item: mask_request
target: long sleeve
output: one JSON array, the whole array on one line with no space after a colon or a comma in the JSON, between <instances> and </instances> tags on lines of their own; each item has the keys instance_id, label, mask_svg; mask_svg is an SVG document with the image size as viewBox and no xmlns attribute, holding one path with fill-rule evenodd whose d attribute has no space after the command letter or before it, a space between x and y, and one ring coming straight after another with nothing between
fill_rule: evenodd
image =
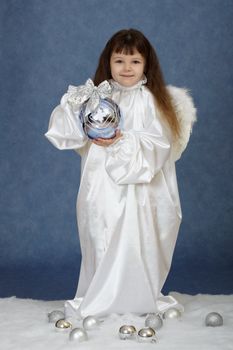
<instances>
[{"instance_id":1,"label":"long sleeve","mask_svg":"<svg viewBox=\"0 0 233 350\"><path fill-rule=\"evenodd\" d=\"M105 166L107 172L114 182L118 184L126 184L149 183L152 179L160 170L170 155L171 147L170 141L168 140L168 136L159 119L155 117L155 113L152 106L150 110L150 123L145 128L138 131L132 130L123 133L123 137L107 148L107 154Z\"/></svg>"},{"instance_id":2,"label":"long sleeve","mask_svg":"<svg viewBox=\"0 0 233 350\"><path fill-rule=\"evenodd\" d=\"M78 110L74 111L71 106L67 101L69 94L67 93L63 95L63 96L59 105L53 110L50 118L48 130L45 136L55 147L61 150L73 149L79 153L81 153L83 148L87 146L88 142L88 138L84 133L78 116L79 112Z\"/></svg>"}]
</instances>

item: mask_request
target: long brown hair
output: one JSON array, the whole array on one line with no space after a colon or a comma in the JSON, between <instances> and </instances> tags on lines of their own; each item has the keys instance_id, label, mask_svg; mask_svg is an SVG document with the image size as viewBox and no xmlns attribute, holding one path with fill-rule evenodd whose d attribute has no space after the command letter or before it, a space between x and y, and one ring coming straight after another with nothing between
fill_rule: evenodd
<instances>
[{"instance_id":1,"label":"long brown hair","mask_svg":"<svg viewBox=\"0 0 233 350\"><path fill-rule=\"evenodd\" d=\"M171 97L166 87L158 58L154 49L148 40L140 31L133 29L123 29L114 34L107 43L100 57L97 69L93 80L96 86L104 80L112 79L110 64L110 59L113 52L128 54L133 54L136 49L144 58L146 63L144 72L147 78L147 82L146 85L153 95L157 103L159 110L169 125L175 137L179 137L180 128L173 105L172 104Z\"/></svg>"}]
</instances>

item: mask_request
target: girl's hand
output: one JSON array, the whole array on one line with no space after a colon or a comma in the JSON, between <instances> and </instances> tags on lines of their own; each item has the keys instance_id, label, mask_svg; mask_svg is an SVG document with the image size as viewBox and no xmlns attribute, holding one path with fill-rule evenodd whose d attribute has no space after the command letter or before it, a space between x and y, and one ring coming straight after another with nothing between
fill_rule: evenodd
<instances>
[{"instance_id":1,"label":"girl's hand","mask_svg":"<svg viewBox=\"0 0 233 350\"><path fill-rule=\"evenodd\" d=\"M118 139L122 137L121 131L119 130L117 130L116 133L115 137L114 137L110 139L97 138L97 139L91 141L97 145L101 146L106 147L112 144Z\"/></svg>"}]
</instances>

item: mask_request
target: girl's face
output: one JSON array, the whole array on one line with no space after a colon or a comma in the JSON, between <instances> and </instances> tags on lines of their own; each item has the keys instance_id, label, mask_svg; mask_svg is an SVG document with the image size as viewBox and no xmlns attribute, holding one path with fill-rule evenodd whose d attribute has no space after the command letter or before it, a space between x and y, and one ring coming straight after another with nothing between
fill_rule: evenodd
<instances>
[{"instance_id":1,"label":"girl's face","mask_svg":"<svg viewBox=\"0 0 233 350\"><path fill-rule=\"evenodd\" d=\"M144 71L145 64L145 60L143 56L135 49L133 55L113 52L110 59L110 66L112 78L117 82L125 87L129 87L134 85L142 79Z\"/></svg>"}]
</instances>

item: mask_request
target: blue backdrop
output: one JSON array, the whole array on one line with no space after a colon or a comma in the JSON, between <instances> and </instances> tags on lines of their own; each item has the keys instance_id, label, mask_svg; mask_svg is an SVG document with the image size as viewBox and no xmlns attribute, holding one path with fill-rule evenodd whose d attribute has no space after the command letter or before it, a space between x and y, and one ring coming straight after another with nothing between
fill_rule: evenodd
<instances>
[{"instance_id":1,"label":"blue backdrop","mask_svg":"<svg viewBox=\"0 0 233 350\"><path fill-rule=\"evenodd\" d=\"M76 197L79 185L80 159L73 151L57 151L44 137L52 109L57 105L69 84L78 85L84 83L87 78L93 76L99 55L110 36L120 29L132 27L143 31L157 51L167 84L189 88L198 110L198 122L195 126L188 148L177 163L177 172L183 216L171 270L163 290L164 294L172 290L190 294L203 293L233 293L232 230L233 226L232 183L233 158L231 152L232 148L232 100L233 90L231 65L233 60L232 39L233 1L227 0L156 0L152 1L128 0L86 0L1 0L0 5L1 74L0 149L1 162L0 169L1 197L0 240L0 270L1 276L0 297L12 296L47 299L73 298L77 284L81 258L76 223Z\"/></svg>"}]
</instances>

